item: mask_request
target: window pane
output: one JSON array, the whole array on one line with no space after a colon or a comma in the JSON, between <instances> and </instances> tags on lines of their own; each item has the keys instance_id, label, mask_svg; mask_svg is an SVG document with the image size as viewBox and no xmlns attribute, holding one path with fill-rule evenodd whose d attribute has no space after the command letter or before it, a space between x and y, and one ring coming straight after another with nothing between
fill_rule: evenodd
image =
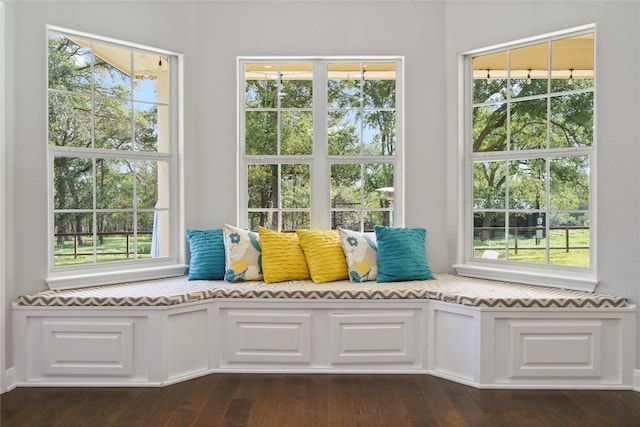
<instances>
[{"instance_id":1,"label":"window pane","mask_svg":"<svg viewBox=\"0 0 640 427\"><path fill-rule=\"evenodd\" d=\"M551 190L550 197L551 209L564 210L588 210L590 205L590 168L588 156L573 156L569 157L559 157L550 159L550 171L551 177L550 186Z\"/></svg>"},{"instance_id":2,"label":"window pane","mask_svg":"<svg viewBox=\"0 0 640 427\"><path fill-rule=\"evenodd\" d=\"M364 117L364 121L365 127L363 133L363 138L365 153L367 155L395 155L395 112L389 111L375 111L373 112L365 112Z\"/></svg>"},{"instance_id":3,"label":"window pane","mask_svg":"<svg viewBox=\"0 0 640 427\"><path fill-rule=\"evenodd\" d=\"M360 114L354 111L333 111L329 112L328 123L328 138L329 144L328 151L330 155L357 155L361 153L360 136L361 138L361 129Z\"/></svg>"},{"instance_id":4,"label":"window pane","mask_svg":"<svg viewBox=\"0 0 640 427\"><path fill-rule=\"evenodd\" d=\"M161 152L166 153L170 151L169 108L170 107L136 103L135 106L135 141L134 150L138 151L157 152Z\"/></svg>"},{"instance_id":5,"label":"window pane","mask_svg":"<svg viewBox=\"0 0 640 427\"><path fill-rule=\"evenodd\" d=\"M501 151L505 151L507 147L507 129L506 125L507 121L507 108L506 104L492 104L494 105L481 106L473 108L473 152Z\"/></svg>"},{"instance_id":6,"label":"window pane","mask_svg":"<svg viewBox=\"0 0 640 427\"><path fill-rule=\"evenodd\" d=\"M71 39L60 35L50 34L48 41L49 46L48 53L48 78L49 82L48 87L52 89L57 89L75 92L90 93L92 85L92 74L91 70L92 62L92 56L90 46L90 42L79 38Z\"/></svg>"},{"instance_id":7,"label":"window pane","mask_svg":"<svg viewBox=\"0 0 640 427\"><path fill-rule=\"evenodd\" d=\"M313 152L313 133L312 112L283 111L281 117L281 154L286 155L311 155Z\"/></svg>"},{"instance_id":8,"label":"window pane","mask_svg":"<svg viewBox=\"0 0 640 427\"><path fill-rule=\"evenodd\" d=\"M550 263L558 265L571 265L576 266L589 267L590 263L590 240L589 217L587 213L565 212L556 212L550 216L550 230L549 235L550 257Z\"/></svg>"},{"instance_id":9,"label":"window pane","mask_svg":"<svg viewBox=\"0 0 640 427\"><path fill-rule=\"evenodd\" d=\"M133 82L134 100L139 101L144 101L152 103L158 101L158 94L156 90L156 79L152 80L150 76L147 76L146 72L142 74L136 74L136 77Z\"/></svg>"},{"instance_id":10,"label":"window pane","mask_svg":"<svg viewBox=\"0 0 640 427\"><path fill-rule=\"evenodd\" d=\"M135 238L135 256L140 259L145 258L152 258L152 245L154 225L154 212L139 212L137 215L137 235Z\"/></svg>"},{"instance_id":11,"label":"window pane","mask_svg":"<svg viewBox=\"0 0 640 427\"><path fill-rule=\"evenodd\" d=\"M510 67L510 75L511 97L519 97L546 94L548 90L548 44L547 42L511 50Z\"/></svg>"},{"instance_id":12,"label":"window pane","mask_svg":"<svg viewBox=\"0 0 640 427\"><path fill-rule=\"evenodd\" d=\"M361 88L362 78L361 67L359 63L333 63L328 65L328 104L330 109L339 109L360 108L361 104Z\"/></svg>"},{"instance_id":13,"label":"window pane","mask_svg":"<svg viewBox=\"0 0 640 427\"><path fill-rule=\"evenodd\" d=\"M277 112L247 111L245 117L245 144L246 142L245 153L248 155L273 155L277 154Z\"/></svg>"},{"instance_id":14,"label":"window pane","mask_svg":"<svg viewBox=\"0 0 640 427\"><path fill-rule=\"evenodd\" d=\"M102 159L96 159L96 187L97 209L133 209L133 187L134 179L133 172L134 164L124 160Z\"/></svg>"},{"instance_id":15,"label":"window pane","mask_svg":"<svg viewBox=\"0 0 640 427\"><path fill-rule=\"evenodd\" d=\"M97 213L97 233L98 237L97 246L97 262L121 261L134 258L133 216L133 214L126 212L121 212L117 213Z\"/></svg>"},{"instance_id":16,"label":"window pane","mask_svg":"<svg viewBox=\"0 0 640 427\"><path fill-rule=\"evenodd\" d=\"M106 46L95 43L94 48L96 53L94 69L95 91L97 94L108 97L114 97L122 99L130 99L132 87L130 61L130 55L128 50L123 50ZM126 58L116 66L102 59L99 55L106 52L118 55L122 55Z\"/></svg>"},{"instance_id":17,"label":"window pane","mask_svg":"<svg viewBox=\"0 0 640 427\"><path fill-rule=\"evenodd\" d=\"M92 111L92 102L90 97L50 93L48 103L49 108L48 115L49 144L56 146L74 147L91 148L92 142L91 117Z\"/></svg>"},{"instance_id":18,"label":"window pane","mask_svg":"<svg viewBox=\"0 0 640 427\"><path fill-rule=\"evenodd\" d=\"M249 165L247 171L248 195L248 208L278 208L278 192L279 178L277 165Z\"/></svg>"},{"instance_id":19,"label":"window pane","mask_svg":"<svg viewBox=\"0 0 640 427\"><path fill-rule=\"evenodd\" d=\"M474 184L473 191L473 197L474 209L498 209L506 207L506 166L504 161L499 161L489 162L479 161L473 163L474 171L474 175L473 180Z\"/></svg>"},{"instance_id":20,"label":"window pane","mask_svg":"<svg viewBox=\"0 0 640 427\"><path fill-rule=\"evenodd\" d=\"M131 150L132 130L132 109L130 101L121 101L112 99L96 98L95 139L96 148L112 149L117 150Z\"/></svg>"},{"instance_id":21,"label":"window pane","mask_svg":"<svg viewBox=\"0 0 640 427\"><path fill-rule=\"evenodd\" d=\"M245 64L245 106L248 108L276 108L278 96L278 73L277 64Z\"/></svg>"},{"instance_id":22,"label":"window pane","mask_svg":"<svg viewBox=\"0 0 640 427\"><path fill-rule=\"evenodd\" d=\"M333 164L331 167L331 195L332 207L337 208L352 208L361 206L362 200L362 164Z\"/></svg>"},{"instance_id":23,"label":"window pane","mask_svg":"<svg viewBox=\"0 0 640 427\"><path fill-rule=\"evenodd\" d=\"M93 215L85 213L60 213L54 215L54 266L62 266L69 265L93 263Z\"/></svg>"},{"instance_id":24,"label":"window pane","mask_svg":"<svg viewBox=\"0 0 640 427\"><path fill-rule=\"evenodd\" d=\"M546 215L539 213L533 214L510 215L509 237L509 261L523 262L541 264L547 263L547 244L544 227L544 220ZM539 220L540 226L537 225Z\"/></svg>"},{"instance_id":25,"label":"window pane","mask_svg":"<svg viewBox=\"0 0 640 427\"><path fill-rule=\"evenodd\" d=\"M394 194L394 168L392 164L364 164L364 206L368 208L393 208Z\"/></svg>"},{"instance_id":26,"label":"window pane","mask_svg":"<svg viewBox=\"0 0 640 427\"><path fill-rule=\"evenodd\" d=\"M546 208L546 161L543 159L523 159L510 162L509 193L509 209L521 209L525 210Z\"/></svg>"},{"instance_id":27,"label":"window pane","mask_svg":"<svg viewBox=\"0 0 640 427\"><path fill-rule=\"evenodd\" d=\"M552 92L557 92L588 88L593 88L594 68L594 37L593 33L589 33L571 37L552 41L552 68L554 76L551 83L552 87Z\"/></svg>"},{"instance_id":28,"label":"window pane","mask_svg":"<svg viewBox=\"0 0 640 427\"><path fill-rule=\"evenodd\" d=\"M312 64L307 63L295 64L290 64L281 64L280 93L280 102L282 108L312 108Z\"/></svg>"},{"instance_id":29,"label":"window pane","mask_svg":"<svg viewBox=\"0 0 640 427\"><path fill-rule=\"evenodd\" d=\"M575 94L553 97L551 99L551 136L551 148L586 146L591 146L593 142L593 113L594 109L593 96L593 92Z\"/></svg>"},{"instance_id":30,"label":"window pane","mask_svg":"<svg viewBox=\"0 0 640 427\"><path fill-rule=\"evenodd\" d=\"M170 61L169 57L148 52L134 51L133 56L134 74L135 78L133 82L134 98L137 101L144 101L150 103L169 103Z\"/></svg>"},{"instance_id":31,"label":"window pane","mask_svg":"<svg viewBox=\"0 0 640 427\"><path fill-rule=\"evenodd\" d=\"M282 224L281 231L294 231L298 229L310 229L310 212L290 212L284 211L282 214Z\"/></svg>"},{"instance_id":32,"label":"window pane","mask_svg":"<svg viewBox=\"0 0 640 427\"><path fill-rule=\"evenodd\" d=\"M156 210L154 214L154 220L153 227L151 256L154 258L161 257L169 257L171 253L170 238L170 211L164 210Z\"/></svg>"},{"instance_id":33,"label":"window pane","mask_svg":"<svg viewBox=\"0 0 640 427\"><path fill-rule=\"evenodd\" d=\"M168 177L169 166L168 162L163 161L159 162L155 161L140 161L135 163L135 167L136 173L135 178L137 203L136 207L139 209L152 209L159 204L159 194L160 190L158 185L159 177L162 173L162 182L169 182L169 175ZM167 208L169 204L169 195L168 188L164 188L163 193L162 202L163 208Z\"/></svg>"},{"instance_id":34,"label":"window pane","mask_svg":"<svg viewBox=\"0 0 640 427\"><path fill-rule=\"evenodd\" d=\"M474 258L481 258L486 257L485 251L496 251L500 254L499 258L505 260L504 249L506 245L505 232L505 214L501 212L489 211L485 212L475 212L474 218L473 254Z\"/></svg>"},{"instance_id":35,"label":"window pane","mask_svg":"<svg viewBox=\"0 0 640 427\"><path fill-rule=\"evenodd\" d=\"M249 212L248 214L249 230L258 230L258 227L262 227L267 228L271 230L278 231L278 220L279 216L277 212L261 211L263 212Z\"/></svg>"},{"instance_id":36,"label":"window pane","mask_svg":"<svg viewBox=\"0 0 640 427\"><path fill-rule=\"evenodd\" d=\"M364 88L363 92L364 98L364 109L377 108L396 108L396 87L395 64L391 63L366 63L363 65L364 71Z\"/></svg>"},{"instance_id":37,"label":"window pane","mask_svg":"<svg viewBox=\"0 0 640 427\"><path fill-rule=\"evenodd\" d=\"M310 208L310 169L308 165L285 165L281 165L281 178L282 208Z\"/></svg>"},{"instance_id":38,"label":"window pane","mask_svg":"<svg viewBox=\"0 0 640 427\"><path fill-rule=\"evenodd\" d=\"M358 210L354 211L345 210L347 211L332 209L331 216L331 228L334 229L343 228L356 231L361 231L361 221L362 211ZM341 204L334 204L333 207L341 207Z\"/></svg>"},{"instance_id":39,"label":"window pane","mask_svg":"<svg viewBox=\"0 0 640 427\"><path fill-rule=\"evenodd\" d=\"M67 209L93 209L93 163L91 159L86 159L66 157L56 157L54 161L54 209L58 210Z\"/></svg>"},{"instance_id":40,"label":"window pane","mask_svg":"<svg viewBox=\"0 0 640 427\"><path fill-rule=\"evenodd\" d=\"M514 150L539 149L546 148L547 122L547 99L537 99L535 100L513 102L511 105L511 118L510 127L511 149Z\"/></svg>"},{"instance_id":41,"label":"window pane","mask_svg":"<svg viewBox=\"0 0 640 427\"><path fill-rule=\"evenodd\" d=\"M373 232L375 225L386 226L394 226L393 211L369 211L365 213L364 222L362 231Z\"/></svg>"},{"instance_id":42,"label":"window pane","mask_svg":"<svg viewBox=\"0 0 640 427\"><path fill-rule=\"evenodd\" d=\"M473 103L475 104L500 101L506 99L507 77L506 71L507 69L507 52L504 51L496 53L474 57L472 62L473 72Z\"/></svg>"}]
</instances>

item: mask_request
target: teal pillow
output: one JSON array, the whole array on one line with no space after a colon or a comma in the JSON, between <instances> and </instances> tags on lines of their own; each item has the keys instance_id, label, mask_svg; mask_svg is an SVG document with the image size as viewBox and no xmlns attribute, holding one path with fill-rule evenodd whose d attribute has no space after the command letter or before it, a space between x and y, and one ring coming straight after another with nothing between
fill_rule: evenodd
<instances>
[{"instance_id":1,"label":"teal pillow","mask_svg":"<svg viewBox=\"0 0 640 427\"><path fill-rule=\"evenodd\" d=\"M377 282L387 282L435 279L429 268L425 248L426 230L422 228L398 228L375 226L375 231L378 250L378 271Z\"/></svg>"},{"instance_id":2,"label":"teal pillow","mask_svg":"<svg viewBox=\"0 0 640 427\"><path fill-rule=\"evenodd\" d=\"M189 270L189 280L220 280L224 279L225 271L225 253L223 233L223 229L207 230L194 230L190 229L185 231L186 236L189 244L191 256Z\"/></svg>"}]
</instances>

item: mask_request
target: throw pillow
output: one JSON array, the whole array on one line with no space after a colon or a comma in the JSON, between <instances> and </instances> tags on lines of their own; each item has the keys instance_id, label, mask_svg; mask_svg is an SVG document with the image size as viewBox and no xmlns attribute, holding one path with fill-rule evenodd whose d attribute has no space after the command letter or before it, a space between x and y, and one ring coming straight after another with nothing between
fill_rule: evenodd
<instances>
[{"instance_id":1,"label":"throw pillow","mask_svg":"<svg viewBox=\"0 0 640 427\"><path fill-rule=\"evenodd\" d=\"M375 281L378 274L378 249L375 240L375 235L358 232L341 228L339 231L340 241L347 261L349 278L351 282L356 282Z\"/></svg>"},{"instance_id":2,"label":"throw pillow","mask_svg":"<svg viewBox=\"0 0 640 427\"><path fill-rule=\"evenodd\" d=\"M306 280L310 278L310 274L303 251L299 244L297 233L276 232L259 226L260 245L261 245L263 261L263 274L265 283L273 283L291 280Z\"/></svg>"},{"instance_id":3,"label":"throw pillow","mask_svg":"<svg viewBox=\"0 0 640 427\"><path fill-rule=\"evenodd\" d=\"M347 279L348 277L347 264L340 240L338 230L323 231L307 230L297 230L296 232L308 266L311 277L314 283L323 283Z\"/></svg>"},{"instance_id":4,"label":"throw pillow","mask_svg":"<svg viewBox=\"0 0 640 427\"><path fill-rule=\"evenodd\" d=\"M237 282L259 280L263 280L262 263L262 256L258 233L229 225L224 223L223 227L224 233L224 243L226 255L225 266L226 270L225 275L225 279L230 282Z\"/></svg>"},{"instance_id":5,"label":"throw pillow","mask_svg":"<svg viewBox=\"0 0 640 427\"><path fill-rule=\"evenodd\" d=\"M223 239L223 232L221 229L209 230L201 230L187 229L185 234L189 244L190 254L190 263L188 277L189 280L220 280L224 279L224 269L225 251Z\"/></svg>"},{"instance_id":6,"label":"throw pillow","mask_svg":"<svg viewBox=\"0 0 640 427\"><path fill-rule=\"evenodd\" d=\"M426 230L422 228L398 228L375 226L375 231L378 248L378 273L377 282L384 282L434 279L428 264L425 246Z\"/></svg>"}]
</instances>

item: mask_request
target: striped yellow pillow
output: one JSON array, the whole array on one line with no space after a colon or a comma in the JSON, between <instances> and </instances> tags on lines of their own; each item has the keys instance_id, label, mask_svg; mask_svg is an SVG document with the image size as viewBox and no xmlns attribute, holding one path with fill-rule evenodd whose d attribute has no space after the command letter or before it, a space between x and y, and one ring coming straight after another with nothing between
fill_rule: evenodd
<instances>
[{"instance_id":1,"label":"striped yellow pillow","mask_svg":"<svg viewBox=\"0 0 640 427\"><path fill-rule=\"evenodd\" d=\"M299 244L298 235L294 233L275 232L260 226L258 229L262 254L262 262L263 278L266 283L273 283L291 280L306 280L311 278L304 254Z\"/></svg>"},{"instance_id":2,"label":"striped yellow pillow","mask_svg":"<svg viewBox=\"0 0 640 427\"><path fill-rule=\"evenodd\" d=\"M311 277L315 284L347 279L348 277L348 270L345 255L341 243L338 230L323 231L307 230L297 230L298 239L304 253Z\"/></svg>"}]
</instances>

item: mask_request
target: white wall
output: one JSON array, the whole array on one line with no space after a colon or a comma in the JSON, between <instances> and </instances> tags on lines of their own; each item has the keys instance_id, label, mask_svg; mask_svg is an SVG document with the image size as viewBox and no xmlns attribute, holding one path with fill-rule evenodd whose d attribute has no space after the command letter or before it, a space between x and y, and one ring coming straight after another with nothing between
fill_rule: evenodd
<instances>
[{"instance_id":1,"label":"white wall","mask_svg":"<svg viewBox=\"0 0 640 427\"><path fill-rule=\"evenodd\" d=\"M180 52L185 54L185 153L186 169L185 220L187 227L218 227L224 222L236 222L236 56L247 55L405 55L405 225L428 228L428 257L434 272L448 271L455 260L456 216L457 155L456 52L592 22L598 24L598 131L600 179L599 228L598 240L602 248L598 264L603 291L621 294L638 301L640 230L633 220L640 215L638 156L638 2L549 2L495 2L380 1L370 2L205 2L14 2L15 18L8 33L7 70L7 151L13 166L5 180L10 209L7 213L7 302L18 295L43 289L47 267L46 190L46 23ZM5 324L7 334L6 365L12 367L10 323Z\"/></svg>"},{"instance_id":2,"label":"white wall","mask_svg":"<svg viewBox=\"0 0 640 427\"><path fill-rule=\"evenodd\" d=\"M640 25L640 3L624 1L510 2L458 1L446 3L446 75L454 77L457 73L458 54L466 51L592 23L596 24L596 83L597 229L598 258L597 269L600 282L595 291L626 296L636 304L640 303L640 221L640 192L637 187L640 182L640 138L638 122L640 115ZM458 176L456 144L457 138L457 103L451 102L447 107L446 139L447 143L447 186L449 194L455 194ZM454 256L458 228L453 213L448 220L450 256ZM456 81L450 78L447 82L446 99L452 101L456 100L458 95ZM449 197L447 207L449 212L456 212L456 200ZM637 348L636 355L640 355L640 334ZM640 367L640 357L635 365Z\"/></svg>"}]
</instances>

